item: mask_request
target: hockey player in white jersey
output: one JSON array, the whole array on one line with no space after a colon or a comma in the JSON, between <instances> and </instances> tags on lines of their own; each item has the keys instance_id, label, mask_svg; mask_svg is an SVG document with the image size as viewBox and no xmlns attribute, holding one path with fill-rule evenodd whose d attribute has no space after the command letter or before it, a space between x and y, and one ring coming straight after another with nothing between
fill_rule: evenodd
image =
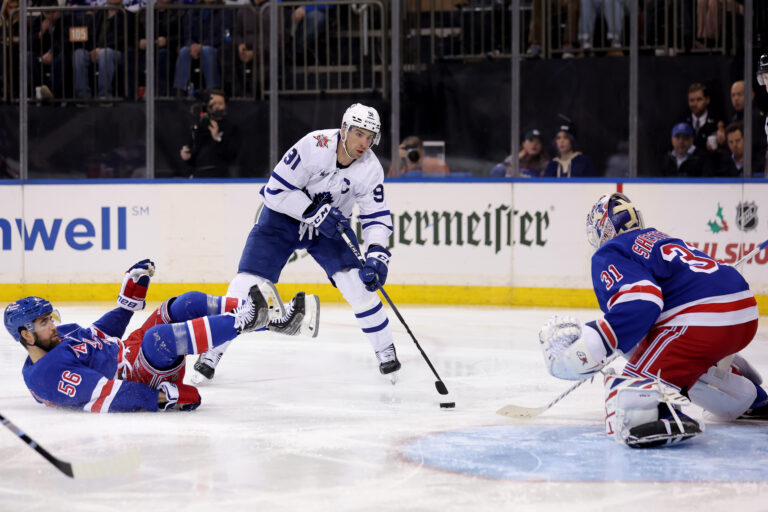
<instances>
[{"instance_id":1,"label":"hockey player in white jersey","mask_svg":"<svg viewBox=\"0 0 768 512\"><path fill-rule=\"evenodd\" d=\"M677 238L645 226L640 212L625 195L617 193L601 197L587 216L587 237L596 251L592 257L592 280L595 293L604 317L584 324L572 318L554 317L541 329L539 336L548 369L554 377L572 380L587 378L604 368L608 357L617 352L629 359L620 375L605 372L606 432L618 441L633 447L649 447L680 442L700 434L703 426L680 411L680 406L690 401L723 420L768 418L768 399L759 374L738 352L752 341L758 326L758 307L746 281L734 267L716 261Z\"/></svg>"},{"instance_id":2,"label":"hockey player in white jersey","mask_svg":"<svg viewBox=\"0 0 768 512\"><path fill-rule=\"evenodd\" d=\"M344 113L340 128L319 130L307 134L288 150L274 169L268 182L261 192L265 205L247 239L239 264L238 273L229 286L227 296L241 296L254 285L266 281L277 282L281 272L291 254L298 249L305 249L325 271L329 279L341 292L352 308L360 327L370 343L378 360L380 373L389 375L393 383L400 367L386 313L376 292L376 285L386 283L390 256L387 246L392 232L392 221L383 186L384 173L381 165L371 148L379 142L381 131L380 115L374 108L354 103ZM358 243L349 221L355 204L359 207L366 258L363 269L340 235L338 230L342 228L354 243ZM223 345L200 356L195 366L196 382L210 380L227 345ZM306 310L315 322L305 319L317 334L317 298L309 296L300 301L295 300L288 306L289 314L297 306Z\"/></svg>"}]
</instances>

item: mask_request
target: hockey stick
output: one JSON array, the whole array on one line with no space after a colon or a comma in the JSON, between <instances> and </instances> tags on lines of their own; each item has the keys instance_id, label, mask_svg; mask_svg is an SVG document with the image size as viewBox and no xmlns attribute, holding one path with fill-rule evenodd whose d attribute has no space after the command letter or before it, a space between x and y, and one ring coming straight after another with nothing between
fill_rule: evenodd
<instances>
[{"instance_id":1,"label":"hockey stick","mask_svg":"<svg viewBox=\"0 0 768 512\"><path fill-rule=\"evenodd\" d=\"M97 478L126 473L136 468L140 462L137 452L127 452L108 458L96 460L70 463L57 458L50 453L27 435L9 420L0 414L0 422L46 459L64 474L72 478Z\"/></svg>"},{"instance_id":2,"label":"hockey stick","mask_svg":"<svg viewBox=\"0 0 768 512\"><path fill-rule=\"evenodd\" d=\"M768 239L763 242L751 251L745 255L735 263L732 265L737 268L743 264L748 260L755 256L761 251L767 247L768 247Z\"/></svg>"},{"instance_id":3,"label":"hockey stick","mask_svg":"<svg viewBox=\"0 0 768 512\"><path fill-rule=\"evenodd\" d=\"M549 409L583 384L594 379L595 375L593 375L577 382L546 405L538 407L527 407L514 405L510 404L498 409L497 414L511 418L530 419L540 414ZM606 361L605 366L614 361L619 356L618 352L611 355Z\"/></svg>"},{"instance_id":4,"label":"hockey stick","mask_svg":"<svg viewBox=\"0 0 768 512\"><path fill-rule=\"evenodd\" d=\"M382 286L377 279L376 284L378 289L382 294L408 333L415 344L434 375L437 379L435 386L438 392L442 395L447 395L448 393L446 386L438 374L431 362L413 334L402 316ZM352 242L340 224L337 229L342 238L353 253L357 258L362 267L365 264L365 260L358 249Z\"/></svg>"}]
</instances>

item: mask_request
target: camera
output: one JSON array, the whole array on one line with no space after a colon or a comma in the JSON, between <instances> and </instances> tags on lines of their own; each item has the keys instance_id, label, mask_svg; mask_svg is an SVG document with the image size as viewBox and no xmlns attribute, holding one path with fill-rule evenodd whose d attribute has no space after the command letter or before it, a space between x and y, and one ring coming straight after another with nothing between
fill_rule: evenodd
<instances>
[{"instance_id":1,"label":"camera","mask_svg":"<svg viewBox=\"0 0 768 512\"><path fill-rule=\"evenodd\" d=\"M407 146L403 149L406 151L406 157L410 162L415 163L419 161L421 156L418 146Z\"/></svg>"},{"instance_id":2,"label":"camera","mask_svg":"<svg viewBox=\"0 0 768 512\"><path fill-rule=\"evenodd\" d=\"M209 125L211 120L218 122L225 118L227 115L227 109L222 109L220 110L215 110L210 113L206 111L201 112L198 123L199 128L207 128Z\"/></svg>"}]
</instances>

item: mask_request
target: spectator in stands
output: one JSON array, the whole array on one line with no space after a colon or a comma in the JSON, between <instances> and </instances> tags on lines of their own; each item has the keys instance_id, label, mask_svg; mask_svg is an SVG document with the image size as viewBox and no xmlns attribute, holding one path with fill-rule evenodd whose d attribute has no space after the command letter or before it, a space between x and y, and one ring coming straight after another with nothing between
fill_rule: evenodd
<instances>
[{"instance_id":1,"label":"spectator in stands","mask_svg":"<svg viewBox=\"0 0 768 512\"><path fill-rule=\"evenodd\" d=\"M291 32L294 36L297 54L301 55L306 51L308 55L314 56L315 50L315 45L320 48L319 40L325 35L326 29L327 14L331 7L330 5L320 3L320 0L314 0L315 3L311 3L305 6L301 6L294 9L291 15Z\"/></svg>"},{"instance_id":2,"label":"spectator in stands","mask_svg":"<svg viewBox=\"0 0 768 512\"><path fill-rule=\"evenodd\" d=\"M548 2L548 8L545 12L550 12L555 20L556 33L553 37L553 42L556 48L561 46L563 50L562 58L574 58L573 48L578 38L578 26L580 15L580 0L532 0L532 14L529 29L529 47L526 53L527 57L540 57L542 50L544 23L551 23L553 20L544 20L545 6L544 2ZM560 27L564 27L562 33Z\"/></svg>"},{"instance_id":3,"label":"spectator in stands","mask_svg":"<svg viewBox=\"0 0 768 512\"><path fill-rule=\"evenodd\" d=\"M688 95L688 105L690 112L685 120L694 130L694 139L693 144L707 155L711 167L718 165L722 153L720 149L725 143L724 132L724 123L709 111L710 95L705 85L701 83L694 83L689 86ZM718 135L718 127L723 129Z\"/></svg>"},{"instance_id":4,"label":"spectator in stands","mask_svg":"<svg viewBox=\"0 0 768 512\"><path fill-rule=\"evenodd\" d=\"M716 176L729 177L739 177L743 176L744 170L744 160L745 156L743 132L743 124L739 122L735 122L728 125L725 132L729 152L723 156L722 162ZM764 176L765 154L756 154L753 150L752 159L752 176Z\"/></svg>"},{"instance_id":5,"label":"spectator in stands","mask_svg":"<svg viewBox=\"0 0 768 512\"><path fill-rule=\"evenodd\" d=\"M760 155L764 160L768 145L764 136L763 138L763 130L766 123L766 117L753 101L752 118L752 149L753 155ZM732 84L730 92L731 103L733 110L730 120L731 123L737 122L743 124L745 103L744 92L744 80L738 80ZM723 133L719 134L719 138L726 139L726 132L723 128ZM755 95L753 90L752 98L754 99ZM724 150L724 154L727 156L728 152Z\"/></svg>"},{"instance_id":6,"label":"spectator in stands","mask_svg":"<svg viewBox=\"0 0 768 512\"><path fill-rule=\"evenodd\" d=\"M136 15L125 12L122 8L122 0L106 0L111 9L95 11L91 21L86 16L86 21L90 21L88 33L89 39L85 44L75 49L73 57L75 86L75 95L79 98L86 98L91 96L89 73L92 63L98 66L98 96L105 99L113 97L115 74L123 64L125 56L124 52L130 48L135 36Z\"/></svg>"},{"instance_id":7,"label":"spectator in stands","mask_svg":"<svg viewBox=\"0 0 768 512\"><path fill-rule=\"evenodd\" d=\"M582 50L587 51L592 49L593 45L594 30L597 11L601 11L607 27L606 42L611 49L608 53L609 56L619 56L624 55L621 51L625 9L629 10L629 0L581 0L581 17L579 23L579 38Z\"/></svg>"},{"instance_id":8,"label":"spectator in stands","mask_svg":"<svg viewBox=\"0 0 768 512\"><path fill-rule=\"evenodd\" d=\"M269 47L270 9L269 5L265 6L261 20L261 27L257 27L258 15L262 5L269 0L249 0L252 8L244 7L238 8L235 24L234 41L238 56L237 73L234 85L235 89L235 95L253 94L252 86L256 72L255 66L260 51L264 50L264 61L265 71L269 66ZM278 41L281 41L282 23L278 20ZM283 10L278 10L280 15Z\"/></svg>"},{"instance_id":9,"label":"spectator in stands","mask_svg":"<svg viewBox=\"0 0 768 512\"><path fill-rule=\"evenodd\" d=\"M395 171L391 166L386 176L396 178L396 177L409 178L436 177L444 176L451 171L446 164L438 158L432 157L425 157L424 152L423 142L421 138L417 136L409 136L404 138L399 147L400 165L399 170Z\"/></svg>"},{"instance_id":10,"label":"spectator in stands","mask_svg":"<svg viewBox=\"0 0 768 512\"><path fill-rule=\"evenodd\" d=\"M643 34L646 44L650 45L655 47L656 56L674 56L679 48L686 52L691 47L693 39L693 2L689 0L678 2L667 0L645 0L643 15ZM673 35L675 29L678 33L677 48L673 46L675 39ZM677 24L667 21L677 19Z\"/></svg>"},{"instance_id":11,"label":"spectator in stands","mask_svg":"<svg viewBox=\"0 0 768 512\"><path fill-rule=\"evenodd\" d=\"M5 52L4 45L10 51L9 55L19 55L19 11L18 13L19 4L18 0L2 0L2 7L0 10L0 24L5 24L5 29L2 33L4 37L3 43L0 47L0 51ZM10 86L12 97L18 97L19 91L19 86L18 73L9 73L9 80L3 81ZM0 74L4 71L0 69ZM4 58L4 55L0 58Z\"/></svg>"},{"instance_id":12,"label":"spectator in stands","mask_svg":"<svg viewBox=\"0 0 768 512\"><path fill-rule=\"evenodd\" d=\"M232 10L215 8L223 3L222 0L203 0L203 4L213 8L191 9L186 13L183 24L183 46L176 61L176 70L174 82L174 87L179 91L185 94L193 93L195 87L190 81L192 60L200 62L206 88L218 88L220 84L220 76L218 58L219 50L224 43L231 41L232 21Z\"/></svg>"},{"instance_id":13,"label":"spectator in stands","mask_svg":"<svg viewBox=\"0 0 768 512\"><path fill-rule=\"evenodd\" d=\"M512 165L512 155L508 156L503 162L493 167L490 172L490 177L523 177L528 178L541 177L550 159L548 155L543 149L543 143L540 131L537 129L532 129L525 133L518 156L518 164L519 168L517 173Z\"/></svg>"},{"instance_id":14,"label":"spectator in stands","mask_svg":"<svg viewBox=\"0 0 768 512\"><path fill-rule=\"evenodd\" d=\"M184 12L174 9L168 9L167 6L173 3L173 0L156 0L155 15L155 26L154 30L156 61L155 59L157 96L171 96L169 74L169 63L175 61L180 41L180 24ZM145 69L147 43L146 38L146 20L144 14L139 15L140 30L139 49L140 49L139 70Z\"/></svg>"},{"instance_id":15,"label":"spectator in stands","mask_svg":"<svg viewBox=\"0 0 768 512\"><path fill-rule=\"evenodd\" d=\"M560 126L555 139L555 144L557 156L550 161L547 165L544 172L544 177L593 177L598 175L590 158L577 151L576 150L576 144L575 129L573 124L567 123Z\"/></svg>"},{"instance_id":16,"label":"spectator in stands","mask_svg":"<svg viewBox=\"0 0 768 512\"><path fill-rule=\"evenodd\" d=\"M694 143L694 129L687 123L678 123L672 128L671 137L672 151L665 156L661 166L661 175L665 177L703 177L711 174L709 164L704 150L696 147Z\"/></svg>"},{"instance_id":17,"label":"spectator in stands","mask_svg":"<svg viewBox=\"0 0 768 512\"><path fill-rule=\"evenodd\" d=\"M225 178L230 176L229 167L237 162L240 144L240 135L238 127L228 118L226 96L222 90L212 90L207 96L206 107L193 127L191 143L183 146L180 152L181 157L189 166L182 176L193 178Z\"/></svg>"},{"instance_id":18,"label":"spectator in stands","mask_svg":"<svg viewBox=\"0 0 768 512\"><path fill-rule=\"evenodd\" d=\"M49 99L55 97L63 97L63 88L62 73L63 69L61 48L62 30L61 11L47 11L32 19L30 30L30 55L29 64L31 71L31 86L35 88L40 87L40 95L42 99ZM56 7L59 3L55 0L42 0L39 6L50 7Z\"/></svg>"}]
</instances>

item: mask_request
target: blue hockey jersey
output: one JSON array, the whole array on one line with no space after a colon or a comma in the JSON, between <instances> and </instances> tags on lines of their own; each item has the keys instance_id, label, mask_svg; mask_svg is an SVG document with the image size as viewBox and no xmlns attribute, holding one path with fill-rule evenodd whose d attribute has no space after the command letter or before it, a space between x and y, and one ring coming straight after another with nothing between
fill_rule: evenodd
<instances>
[{"instance_id":1,"label":"blue hockey jersey","mask_svg":"<svg viewBox=\"0 0 768 512\"><path fill-rule=\"evenodd\" d=\"M26 385L36 400L46 405L85 410L91 412L114 412L143 410L158 411L158 391L143 384L120 379L126 360L126 348L121 339L133 313L121 308L116 308L103 316L90 327L84 328L77 324L67 324L56 327L62 341L34 364L28 356L22 371Z\"/></svg>"},{"instance_id":2,"label":"blue hockey jersey","mask_svg":"<svg viewBox=\"0 0 768 512\"><path fill-rule=\"evenodd\" d=\"M594 323L607 349L618 349L627 354L653 328L687 325L696 326L724 326L741 324L758 318L759 313L755 299L746 281L735 268L715 261L704 253L689 246L680 239L671 237L652 228L623 233L611 240L596 251L592 258L592 275L593 287L604 318Z\"/></svg>"}]
</instances>

